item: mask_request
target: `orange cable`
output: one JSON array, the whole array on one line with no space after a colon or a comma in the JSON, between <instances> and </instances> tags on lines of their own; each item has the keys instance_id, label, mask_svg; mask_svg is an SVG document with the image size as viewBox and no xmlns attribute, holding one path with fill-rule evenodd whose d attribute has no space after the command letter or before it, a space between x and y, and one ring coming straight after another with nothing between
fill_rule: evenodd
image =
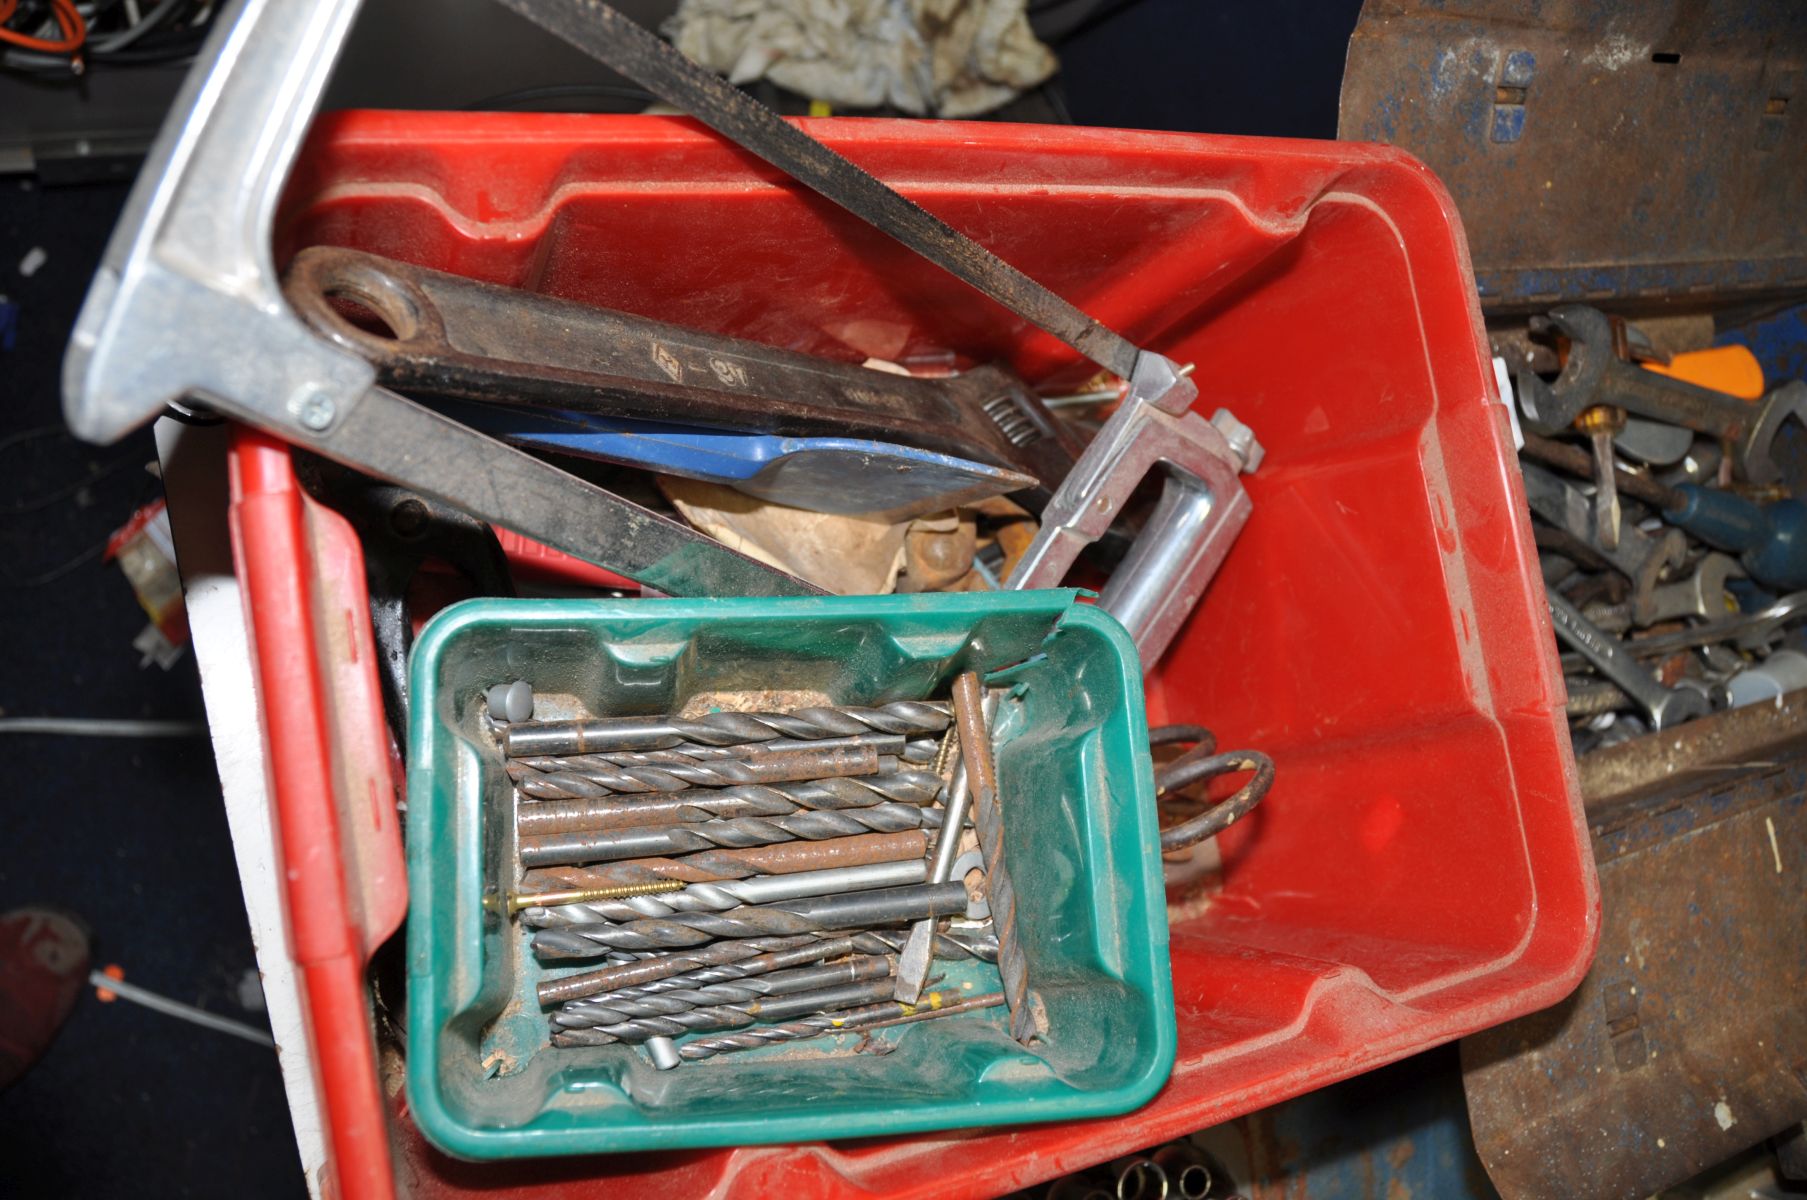
<instances>
[{"instance_id":1,"label":"orange cable","mask_svg":"<svg viewBox=\"0 0 1807 1200\"><path fill-rule=\"evenodd\" d=\"M78 54L86 39L87 29L85 21L71 0L51 0L52 13L63 35L60 41L34 37L3 27L17 10L18 0L0 0L0 40L26 49L52 53Z\"/></svg>"}]
</instances>

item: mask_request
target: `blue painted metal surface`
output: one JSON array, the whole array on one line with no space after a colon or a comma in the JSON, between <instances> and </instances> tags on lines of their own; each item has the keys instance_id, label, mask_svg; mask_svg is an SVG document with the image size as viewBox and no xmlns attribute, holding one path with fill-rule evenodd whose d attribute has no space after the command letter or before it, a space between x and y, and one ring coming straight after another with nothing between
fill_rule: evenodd
<instances>
[{"instance_id":1,"label":"blue painted metal surface","mask_svg":"<svg viewBox=\"0 0 1807 1200\"><path fill-rule=\"evenodd\" d=\"M446 402L434 406L461 421L518 445L723 484L766 501L816 512L869 515L893 522L1033 486L1031 477L992 466L901 445L859 439L753 434L540 409Z\"/></svg>"},{"instance_id":2,"label":"blue painted metal surface","mask_svg":"<svg viewBox=\"0 0 1807 1200\"><path fill-rule=\"evenodd\" d=\"M1807 120L1807 95L1797 94L1807 56L1807 5L1745 0L1678 0L1660 5L1614 0L1369 0L1350 42L1340 106L1339 138L1395 144L1424 160L1449 189L1462 214L1484 309L1500 314L1535 311L1568 300L1636 310L1682 304L1695 309L1807 291Z\"/></svg>"}]
</instances>

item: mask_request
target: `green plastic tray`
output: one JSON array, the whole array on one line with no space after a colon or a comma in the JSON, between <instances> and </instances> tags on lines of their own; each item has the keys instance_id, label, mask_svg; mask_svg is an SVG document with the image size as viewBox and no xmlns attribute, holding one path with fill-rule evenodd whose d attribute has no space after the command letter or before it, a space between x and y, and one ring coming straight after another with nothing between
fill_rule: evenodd
<instances>
[{"instance_id":1,"label":"green plastic tray","mask_svg":"<svg viewBox=\"0 0 1807 1200\"><path fill-rule=\"evenodd\" d=\"M407 1083L415 1121L430 1140L452 1155L480 1159L817 1140L1116 1115L1143 1105L1168 1077L1176 1050L1167 935L1140 670L1129 636L1111 618L1063 591L794 599L470 601L445 610L425 628L413 651L407 831L410 887ZM533 989L541 974L520 930L484 909L485 889L513 887L512 795L481 713L481 691L497 681L523 677L535 686L539 716L659 714L707 692L746 689L817 692L840 704L945 696L953 677L972 668L1011 688L999 710L997 763L1006 801L1008 853L1019 895L1019 926L1048 1022L1047 1043L1027 1051L1006 1037L1002 1008L881 1030L893 1053L853 1054L850 1034L729 1055L659 1073L636 1048L617 1046L551 1051ZM945 987L996 990L993 969L945 963Z\"/></svg>"}]
</instances>

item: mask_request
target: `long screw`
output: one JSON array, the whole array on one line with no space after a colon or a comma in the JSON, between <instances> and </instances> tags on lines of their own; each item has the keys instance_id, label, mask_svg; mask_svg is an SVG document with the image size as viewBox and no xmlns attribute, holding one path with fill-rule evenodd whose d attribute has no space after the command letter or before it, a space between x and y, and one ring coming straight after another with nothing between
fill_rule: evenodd
<instances>
[{"instance_id":1,"label":"long screw","mask_svg":"<svg viewBox=\"0 0 1807 1200\"><path fill-rule=\"evenodd\" d=\"M658 955L639 961L602 967L539 982L536 994L541 1007L632 989L649 988L670 980L675 987L718 982L851 953L895 954L905 942L903 933L888 931L863 931L851 935L811 936L733 940ZM936 958L949 960L972 959L995 963L997 956L996 936L988 929L975 930L957 929L938 936L934 948ZM819 950L809 957L791 957L794 951Z\"/></svg>"},{"instance_id":2,"label":"long screw","mask_svg":"<svg viewBox=\"0 0 1807 1200\"><path fill-rule=\"evenodd\" d=\"M655 827L521 839L520 864L528 868L682 854L719 847L736 848L793 840L824 840L871 832L888 833L940 825L940 812L911 804L885 802L866 808L826 811L800 811L784 815L725 819L668 827Z\"/></svg>"},{"instance_id":3,"label":"long screw","mask_svg":"<svg viewBox=\"0 0 1807 1200\"><path fill-rule=\"evenodd\" d=\"M1029 994L1027 959L1016 929L1016 896L1006 860L1004 819L997 789L997 777L984 710L984 690L977 672L965 672L956 678L953 689L956 718L971 791L976 830L985 867L987 898L1000 947L999 970L1010 1011L1010 1033L1018 1042L1026 1042L1038 1032Z\"/></svg>"},{"instance_id":4,"label":"long screw","mask_svg":"<svg viewBox=\"0 0 1807 1200\"><path fill-rule=\"evenodd\" d=\"M908 1021L938 1017L995 1006L1002 1002L1002 995L994 994L959 1000L959 992L931 992L914 1006L892 999L863 1007L806 1017L798 1021L696 1039L678 1048L679 1056L688 1061L785 1042L811 1039L825 1034L855 1031Z\"/></svg>"},{"instance_id":5,"label":"long screw","mask_svg":"<svg viewBox=\"0 0 1807 1200\"><path fill-rule=\"evenodd\" d=\"M740 1009L719 1008L721 1022L716 1028L732 1028L758 1020L783 1020L804 1014L868 1004L887 995L892 986L888 977L857 982L772 999ZM589 1029L567 1029L553 1033L552 1045L563 1047L613 1044L624 1039L611 1030ZM664 1018L628 1023L634 1027L629 1036L637 1040L652 1036L676 1036L687 1031L684 1025ZM676 1032L641 1033L655 1026L662 1031L675 1028Z\"/></svg>"},{"instance_id":6,"label":"long screw","mask_svg":"<svg viewBox=\"0 0 1807 1200\"><path fill-rule=\"evenodd\" d=\"M524 837L651 826L716 819L784 815L798 811L868 807L886 801L917 804L931 803L943 787L939 775L914 770L859 778L828 778L804 781L701 788L643 797L565 798L520 805L517 815L517 830Z\"/></svg>"},{"instance_id":7,"label":"long screw","mask_svg":"<svg viewBox=\"0 0 1807 1200\"><path fill-rule=\"evenodd\" d=\"M892 963L885 957L860 957L832 964L779 972L757 979L604 1004L588 1000L561 1010L551 1017L553 1032L586 1028L621 1041L640 1042L654 1036L677 1037L689 1033L739 1027L772 1018L772 1002L779 997L889 977Z\"/></svg>"},{"instance_id":8,"label":"long screw","mask_svg":"<svg viewBox=\"0 0 1807 1200\"><path fill-rule=\"evenodd\" d=\"M554 799L567 796L596 799L618 794L681 792L691 788L716 788L742 784L775 783L873 775L898 768L895 756L882 756L870 747L835 747L827 749L808 748L780 751L757 757L724 757L709 760L634 766L611 763L600 755L531 757L507 760L506 772L525 797Z\"/></svg>"},{"instance_id":9,"label":"long screw","mask_svg":"<svg viewBox=\"0 0 1807 1200\"><path fill-rule=\"evenodd\" d=\"M537 927L554 927L572 924L627 921L698 911L725 911L744 905L776 903L797 898L919 884L926 879L927 865L917 860L759 878L752 880L694 884L676 891L671 883L654 893L652 885L626 896L588 896L523 910L523 923Z\"/></svg>"},{"instance_id":10,"label":"long screw","mask_svg":"<svg viewBox=\"0 0 1807 1200\"><path fill-rule=\"evenodd\" d=\"M784 738L813 740L875 732L910 735L939 733L949 725L949 707L937 702L901 701L874 707L807 707L788 713L715 712L696 718L617 718L588 721L529 722L508 725L502 732L504 752L508 757L579 754L610 751L667 749L685 742L719 746Z\"/></svg>"},{"instance_id":11,"label":"long screw","mask_svg":"<svg viewBox=\"0 0 1807 1200\"><path fill-rule=\"evenodd\" d=\"M658 857L584 867L555 867L535 869L526 877L538 888L591 888L666 881L709 882L923 858L927 847L927 836L919 829L890 834L864 834L816 842L790 842L735 849L714 849L678 858Z\"/></svg>"},{"instance_id":12,"label":"long screw","mask_svg":"<svg viewBox=\"0 0 1807 1200\"><path fill-rule=\"evenodd\" d=\"M484 906L492 911L505 910L510 917L526 909L544 912L563 906L580 907L590 903L680 891L683 886L678 880L665 880L640 884L538 892L513 892L504 898L495 894L485 895Z\"/></svg>"},{"instance_id":13,"label":"long screw","mask_svg":"<svg viewBox=\"0 0 1807 1200\"><path fill-rule=\"evenodd\" d=\"M533 950L544 959L593 957L610 949L651 950L667 947L686 947L722 938L777 937L890 923L963 912L969 904L963 883L952 882L939 885L922 885L793 900L779 905L746 906L726 912L679 913L669 917L643 919L617 924L594 923L539 930L532 939Z\"/></svg>"}]
</instances>

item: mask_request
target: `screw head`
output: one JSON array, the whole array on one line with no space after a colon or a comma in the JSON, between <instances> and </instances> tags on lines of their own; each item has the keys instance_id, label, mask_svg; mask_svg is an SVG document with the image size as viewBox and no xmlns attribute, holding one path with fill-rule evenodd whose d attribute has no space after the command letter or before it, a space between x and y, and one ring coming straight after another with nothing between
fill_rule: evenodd
<instances>
[{"instance_id":1,"label":"screw head","mask_svg":"<svg viewBox=\"0 0 1807 1200\"><path fill-rule=\"evenodd\" d=\"M288 406L290 412L304 428L317 433L326 431L333 423L337 415L335 400L325 389L315 385L304 385L291 396Z\"/></svg>"}]
</instances>

